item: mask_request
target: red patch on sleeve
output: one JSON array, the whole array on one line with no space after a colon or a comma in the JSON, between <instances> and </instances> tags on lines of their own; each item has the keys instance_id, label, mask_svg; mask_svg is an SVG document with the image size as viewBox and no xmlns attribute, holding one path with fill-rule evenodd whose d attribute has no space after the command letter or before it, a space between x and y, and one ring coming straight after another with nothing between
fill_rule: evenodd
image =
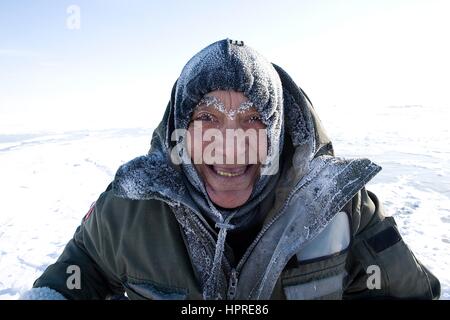
<instances>
[{"instance_id":1,"label":"red patch on sleeve","mask_svg":"<svg viewBox=\"0 0 450 320\"><path fill-rule=\"evenodd\" d=\"M95 200L91 205L90 208L83 219L84 222L88 220L95 208L95 202L96 204Z\"/></svg>"}]
</instances>

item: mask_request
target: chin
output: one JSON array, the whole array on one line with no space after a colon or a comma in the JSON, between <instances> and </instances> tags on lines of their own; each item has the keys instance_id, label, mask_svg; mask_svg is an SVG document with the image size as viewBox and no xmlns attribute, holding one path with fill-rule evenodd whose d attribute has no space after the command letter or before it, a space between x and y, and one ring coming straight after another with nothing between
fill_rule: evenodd
<instances>
[{"instance_id":1,"label":"chin","mask_svg":"<svg viewBox=\"0 0 450 320\"><path fill-rule=\"evenodd\" d=\"M253 189L242 191L238 191L230 192L232 191L220 192L214 191L207 187L207 191L208 195L213 203L218 206L227 209L231 209L239 207L245 204L249 200L252 190Z\"/></svg>"},{"instance_id":2,"label":"chin","mask_svg":"<svg viewBox=\"0 0 450 320\"><path fill-rule=\"evenodd\" d=\"M226 209L232 209L244 205L249 199L253 190L253 186L259 174L259 165L211 165L203 164L196 167L205 182L206 191L212 202L216 205Z\"/></svg>"}]
</instances>

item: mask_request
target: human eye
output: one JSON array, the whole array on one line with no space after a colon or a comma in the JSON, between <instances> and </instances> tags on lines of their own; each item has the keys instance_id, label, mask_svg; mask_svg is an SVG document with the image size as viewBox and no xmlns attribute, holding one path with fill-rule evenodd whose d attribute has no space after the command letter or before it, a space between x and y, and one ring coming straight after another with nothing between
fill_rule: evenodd
<instances>
[{"instance_id":1,"label":"human eye","mask_svg":"<svg viewBox=\"0 0 450 320\"><path fill-rule=\"evenodd\" d=\"M251 115L247 117L246 122L251 123L262 123L262 120L260 116L256 114L252 114L254 115Z\"/></svg>"},{"instance_id":2,"label":"human eye","mask_svg":"<svg viewBox=\"0 0 450 320\"><path fill-rule=\"evenodd\" d=\"M214 115L211 114L207 112L201 112L203 113L199 113L194 119L195 121L210 122L216 122L217 120Z\"/></svg>"}]
</instances>

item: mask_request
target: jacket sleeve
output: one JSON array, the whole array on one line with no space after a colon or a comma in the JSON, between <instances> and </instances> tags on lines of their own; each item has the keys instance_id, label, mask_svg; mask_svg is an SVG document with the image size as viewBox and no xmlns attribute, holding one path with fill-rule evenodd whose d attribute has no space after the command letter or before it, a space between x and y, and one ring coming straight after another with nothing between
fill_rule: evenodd
<instances>
[{"instance_id":1,"label":"jacket sleeve","mask_svg":"<svg viewBox=\"0 0 450 320\"><path fill-rule=\"evenodd\" d=\"M438 279L424 266L418 260L403 240L393 217L386 217L382 206L377 198L372 192L362 189L348 205L351 214L353 237L346 264L348 275L343 298L350 299L438 299L440 295L440 284Z\"/></svg>"},{"instance_id":2,"label":"jacket sleeve","mask_svg":"<svg viewBox=\"0 0 450 320\"><path fill-rule=\"evenodd\" d=\"M48 267L40 277L33 283L33 288L48 288L60 293L65 299L105 299L113 296L122 294L123 290L119 280L113 274L103 263L103 253L104 237L102 218L102 209L107 192L110 187L103 193L100 196L77 229L73 237L66 246L63 252L56 262ZM39 292L32 288L31 292Z\"/></svg>"}]
</instances>

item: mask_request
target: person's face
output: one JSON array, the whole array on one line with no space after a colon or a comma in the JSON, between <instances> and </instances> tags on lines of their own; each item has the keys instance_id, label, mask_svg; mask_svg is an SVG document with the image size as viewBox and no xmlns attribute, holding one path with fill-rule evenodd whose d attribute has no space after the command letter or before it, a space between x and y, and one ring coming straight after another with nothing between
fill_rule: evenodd
<instances>
[{"instance_id":1,"label":"person's face","mask_svg":"<svg viewBox=\"0 0 450 320\"><path fill-rule=\"evenodd\" d=\"M209 92L194 110L188 130L189 134L188 145L189 155L205 184L206 190L213 203L224 208L235 208L242 205L249 199L255 183L259 176L261 163L265 160L267 149L267 137L264 125L261 121L260 116L256 109L241 92L229 91L217 91Z\"/></svg>"}]
</instances>

